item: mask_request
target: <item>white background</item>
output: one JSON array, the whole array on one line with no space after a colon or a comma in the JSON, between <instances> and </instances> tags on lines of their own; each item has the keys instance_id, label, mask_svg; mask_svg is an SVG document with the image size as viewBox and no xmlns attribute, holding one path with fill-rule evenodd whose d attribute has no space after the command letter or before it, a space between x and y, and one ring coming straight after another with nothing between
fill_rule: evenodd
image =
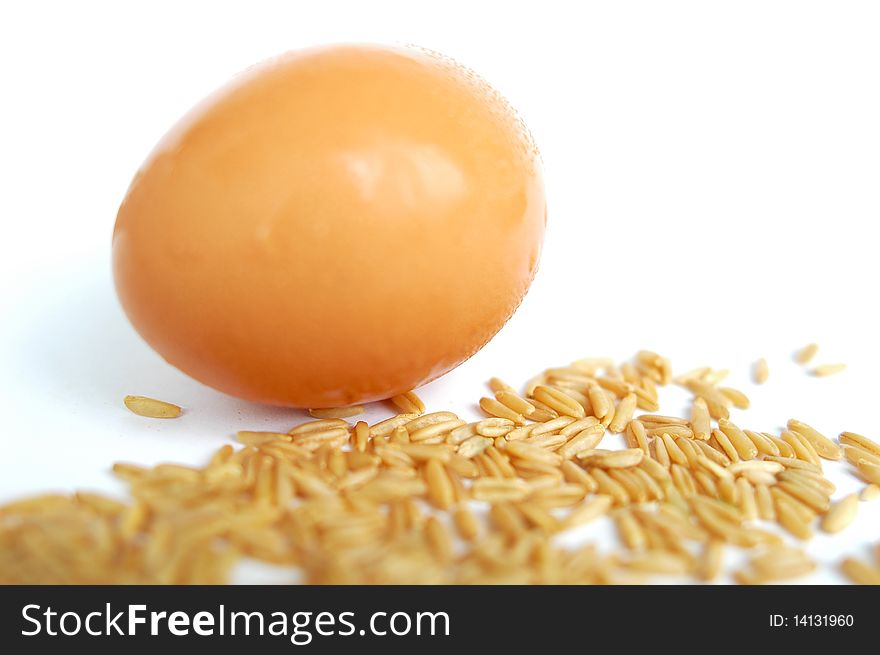
<instances>
[{"instance_id":1,"label":"white background","mask_svg":"<svg viewBox=\"0 0 880 655\"><path fill-rule=\"evenodd\" d=\"M109 244L116 209L137 166L166 129L197 100L250 64L281 51L328 42L414 43L444 52L472 67L505 94L527 122L542 150L551 218L539 275L519 312L483 352L422 392L431 407L470 414L490 374L518 382L539 369L590 354L626 358L639 348L651 348L671 357L678 372L703 363L733 369L732 382L752 396L753 409L733 416L743 426L774 431L793 415L832 435L848 429L877 438L877 222L880 210L880 4L869 2L381 2L322 2L3 3L0 15L0 399L3 411L0 501L43 490L118 489L107 471L112 460L200 462L238 429L282 429L301 419L297 412L248 405L201 386L171 368L140 341L116 303L109 268ZM844 554L867 555L866 544L880 537L880 504L862 504L857 524L843 536L814 538L808 550L831 565ZM149 421L126 412L120 401L128 393L152 395L183 404L187 414L178 421ZM841 376L815 380L791 361L791 351L811 340L822 345L818 361L850 364ZM761 355L771 363L771 380L764 388L750 385L747 366ZM861 486L852 476L829 466L842 494ZM580 536L614 546L606 525L597 524ZM825 567L807 582L841 581L834 569ZM682 411L684 396L670 391L665 412Z\"/></svg>"}]
</instances>

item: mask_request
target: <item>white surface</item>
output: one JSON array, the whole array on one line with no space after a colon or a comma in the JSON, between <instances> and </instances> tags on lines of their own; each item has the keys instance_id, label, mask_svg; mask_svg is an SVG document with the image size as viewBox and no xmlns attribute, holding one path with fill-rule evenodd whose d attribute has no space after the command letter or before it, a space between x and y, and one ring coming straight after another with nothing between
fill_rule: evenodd
<instances>
[{"instance_id":1,"label":"white surface","mask_svg":"<svg viewBox=\"0 0 880 655\"><path fill-rule=\"evenodd\" d=\"M200 462L239 428L282 429L301 418L297 412L253 406L215 393L173 370L139 340L116 304L109 272L109 242L116 209L136 168L157 139L190 105L239 70L280 50L337 41L412 42L450 54L482 74L517 106L543 151L551 221L538 279L517 315L482 352L454 372L420 392L431 407L471 413L490 374L519 382L543 367L587 355L629 356L643 346L669 355L678 371L702 364L733 368L731 382L751 395L754 409L733 416L746 427L775 430L793 415L832 435L848 429L878 438L877 426L876 247L880 170L880 6L872 2L604 3L543 2L537 3L446 2L191 3L21 3L0 8L0 57L4 99L0 106L0 391L3 413L0 501L48 489L119 489L107 473L112 460ZM829 564L879 538L880 503L861 504L858 522L842 536L817 536L807 548ZM186 415L178 421L152 421L132 415L120 403L126 393L153 395L185 405ZM808 377L791 360L792 350L812 340L821 344L818 362L848 362L845 374L821 380ZM748 365L762 355L770 361L771 381L759 389L748 382ZM852 476L829 465L841 494L861 486ZM612 546L608 527L597 523L582 535ZM663 411L679 412L684 396L670 390ZM836 582L842 578L826 567L807 582Z\"/></svg>"}]
</instances>

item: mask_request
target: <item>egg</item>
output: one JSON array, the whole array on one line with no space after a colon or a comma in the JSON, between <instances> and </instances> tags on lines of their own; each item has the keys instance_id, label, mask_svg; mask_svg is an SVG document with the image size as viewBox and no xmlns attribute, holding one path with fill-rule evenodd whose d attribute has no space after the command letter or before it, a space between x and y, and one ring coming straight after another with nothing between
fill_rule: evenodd
<instances>
[{"instance_id":1,"label":"egg","mask_svg":"<svg viewBox=\"0 0 880 655\"><path fill-rule=\"evenodd\" d=\"M519 306L536 272L547 219L539 155L529 132L507 102L477 75L441 55L413 48L345 45L290 52L249 69L189 112L159 143L136 174L119 209L113 235L113 272L120 303L139 334L169 363L207 385L242 399L282 406L326 408L383 399L427 383L467 360L491 339Z\"/></svg>"}]
</instances>

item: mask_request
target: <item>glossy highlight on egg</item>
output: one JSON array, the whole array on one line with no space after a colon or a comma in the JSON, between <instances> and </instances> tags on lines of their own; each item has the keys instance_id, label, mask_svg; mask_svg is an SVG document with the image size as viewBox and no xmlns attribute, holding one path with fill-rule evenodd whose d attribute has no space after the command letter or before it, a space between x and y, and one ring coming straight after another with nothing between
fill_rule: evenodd
<instances>
[{"instance_id":1,"label":"glossy highlight on egg","mask_svg":"<svg viewBox=\"0 0 880 655\"><path fill-rule=\"evenodd\" d=\"M249 69L192 110L159 143L134 178L120 208L113 236L113 270L120 303L137 331L168 362L207 385L243 399L283 406L321 408L378 400L415 388L451 370L483 347L516 310L536 273L547 216L538 152L527 130L506 101L471 71L439 55L414 48L345 45L290 52Z\"/></svg>"}]
</instances>

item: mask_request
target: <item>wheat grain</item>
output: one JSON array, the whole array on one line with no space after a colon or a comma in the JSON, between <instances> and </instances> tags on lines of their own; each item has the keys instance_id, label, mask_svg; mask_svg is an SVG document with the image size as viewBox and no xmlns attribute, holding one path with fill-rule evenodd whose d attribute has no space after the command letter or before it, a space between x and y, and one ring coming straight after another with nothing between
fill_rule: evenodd
<instances>
[{"instance_id":1,"label":"wheat grain","mask_svg":"<svg viewBox=\"0 0 880 655\"><path fill-rule=\"evenodd\" d=\"M880 465L862 461L857 465L857 469L862 478L864 478L867 482L880 485Z\"/></svg>"},{"instance_id":2,"label":"wheat grain","mask_svg":"<svg viewBox=\"0 0 880 655\"><path fill-rule=\"evenodd\" d=\"M842 456L842 451L840 447L829 439L807 424L795 419L790 419L787 423L788 429L804 437L813 447L819 456L831 460L839 460Z\"/></svg>"},{"instance_id":3,"label":"wheat grain","mask_svg":"<svg viewBox=\"0 0 880 655\"><path fill-rule=\"evenodd\" d=\"M811 370L811 374L816 377L825 377L837 374L843 372L846 368L846 364L840 363L835 363L831 364L824 364L816 366Z\"/></svg>"},{"instance_id":4,"label":"wheat grain","mask_svg":"<svg viewBox=\"0 0 880 655\"><path fill-rule=\"evenodd\" d=\"M535 389L533 394L535 399L543 403L561 415L565 415L575 418L582 418L586 415L584 407L573 398L562 390L552 387L544 385L538 385Z\"/></svg>"},{"instance_id":5,"label":"wheat grain","mask_svg":"<svg viewBox=\"0 0 880 655\"><path fill-rule=\"evenodd\" d=\"M126 395L123 400L125 406L133 413L144 417L165 419L176 418L180 416L183 410L180 406L174 404L143 396L131 395Z\"/></svg>"},{"instance_id":6,"label":"wheat grain","mask_svg":"<svg viewBox=\"0 0 880 655\"><path fill-rule=\"evenodd\" d=\"M842 444L851 445L867 451L875 455L880 456L880 444L866 437L856 433L850 432L842 432L839 437L839 439Z\"/></svg>"},{"instance_id":7,"label":"wheat grain","mask_svg":"<svg viewBox=\"0 0 880 655\"><path fill-rule=\"evenodd\" d=\"M308 412L312 417L320 419L327 419L334 418L343 419L359 415L365 412L363 406L356 405L345 407L331 408L309 409Z\"/></svg>"},{"instance_id":8,"label":"wheat grain","mask_svg":"<svg viewBox=\"0 0 880 655\"><path fill-rule=\"evenodd\" d=\"M492 438L504 436L514 428L514 422L508 419L502 418L488 418L480 421L475 424L475 428L476 433L482 436Z\"/></svg>"},{"instance_id":9,"label":"wheat grain","mask_svg":"<svg viewBox=\"0 0 880 655\"><path fill-rule=\"evenodd\" d=\"M479 478L473 482L471 490L474 499L496 503L497 502L521 500L527 496L529 492L529 488L525 481L515 478L511 479L485 478Z\"/></svg>"},{"instance_id":10,"label":"wheat grain","mask_svg":"<svg viewBox=\"0 0 880 655\"><path fill-rule=\"evenodd\" d=\"M557 452L561 458L570 458L575 456L584 451L594 449L601 441L604 435L604 429L601 425L597 424L581 431L569 439L562 445L558 448Z\"/></svg>"},{"instance_id":11,"label":"wheat grain","mask_svg":"<svg viewBox=\"0 0 880 655\"><path fill-rule=\"evenodd\" d=\"M864 585L880 585L880 567L876 567L852 557L847 557L841 563L841 570L853 583Z\"/></svg>"},{"instance_id":12,"label":"wheat grain","mask_svg":"<svg viewBox=\"0 0 880 655\"><path fill-rule=\"evenodd\" d=\"M239 431L236 435L236 440L245 445L257 445L279 441L286 442L291 442L291 437L285 433L250 431Z\"/></svg>"},{"instance_id":13,"label":"wheat grain","mask_svg":"<svg viewBox=\"0 0 880 655\"><path fill-rule=\"evenodd\" d=\"M769 367L765 358L760 358L753 364L753 379L756 384L761 385L767 382L769 375Z\"/></svg>"},{"instance_id":14,"label":"wheat grain","mask_svg":"<svg viewBox=\"0 0 880 655\"><path fill-rule=\"evenodd\" d=\"M843 447L843 454L847 461L857 467L860 463L864 462L876 464L880 464L880 457L859 447L847 445Z\"/></svg>"},{"instance_id":15,"label":"wheat grain","mask_svg":"<svg viewBox=\"0 0 880 655\"><path fill-rule=\"evenodd\" d=\"M836 504L834 504L823 518L821 526L824 531L830 533L836 533L841 531L850 525L855 518L858 510L858 503L859 497L855 494L850 494Z\"/></svg>"},{"instance_id":16,"label":"wheat grain","mask_svg":"<svg viewBox=\"0 0 880 655\"><path fill-rule=\"evenodd\" d=\"M741 391L733 388L725 387L720 387L718 390L733 406L739 409L747 409L750 404L748 397Z\"/></svg>"},{"instance_id":17,"label":"wheat grain","mask_svg":"<svg viewBox=\"0 0 880 655\"><path fill-rule=\"evenodd\" d=\"M803 365L807 364L814 358L818 351L818 345L815 343L809 343L795 353L795 361Z\"/></svg>"},{"instance_id":18,"label":"wheat grain","mask_svg":"<svg viewBox=\"0 0 880 655\"><path fill-rule=\"evenodd\" d=\"M619 433L623 432L630 421L631 421L637 405L638 397L633 393L628 393L618 404L613 417L607 428L613 433Z\"/></svg>"}]
</instances>

